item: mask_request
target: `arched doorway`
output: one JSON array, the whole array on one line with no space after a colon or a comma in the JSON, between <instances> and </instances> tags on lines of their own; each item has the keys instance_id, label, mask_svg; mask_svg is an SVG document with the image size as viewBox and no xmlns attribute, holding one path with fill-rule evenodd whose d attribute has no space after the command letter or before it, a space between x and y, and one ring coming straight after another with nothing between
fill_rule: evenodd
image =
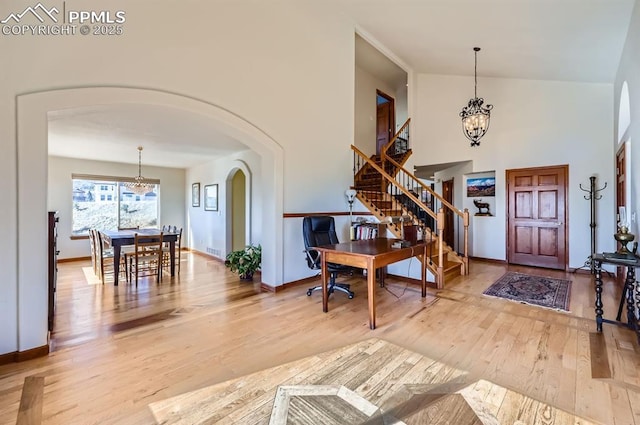
<instances>
[{"instance_id":1,"label":"arched doorway","mask_svg":"<svg viewBox=\"0 0 640 425\"><path fill-rule=\"evenodd\" d=\"M42 286L42 277L47 275L47 253L45 240L47 233L47 133L47 115L50 111L104 104L134 103L165 106L180 109L205 116L217 124L224 133L246 144L260 158L261 198L261 212L256 217L260 222L260 239L264 249L262 279L266 285L279 286L283 280L283 198L284 177L283 170L284 154L282 148L268 135L248 121L219 106L183 95L156 90L115 87L92 87L55 90L18 95L16 100L17 140L17 171L18 189L17 214L20 218L17 228L17 323L18 335L17 352L47 345L47 309L48 297L46 286Z\"/></svg>"},{"instance_id":2,"label":"arched doorway","mask_svg":"<svg viewBox=\"0 0 640 425\"><path fill-rule=\"evenodd\" d=\"M232 223L231 227L232 231L232 250L241 250L246 244L246 233L245 229L246 213L245 190L246 179L244 174L241 170L237 170L234 174L231 180L232 193L231 198L231 219Z\"/></svg>"}]
</instances>

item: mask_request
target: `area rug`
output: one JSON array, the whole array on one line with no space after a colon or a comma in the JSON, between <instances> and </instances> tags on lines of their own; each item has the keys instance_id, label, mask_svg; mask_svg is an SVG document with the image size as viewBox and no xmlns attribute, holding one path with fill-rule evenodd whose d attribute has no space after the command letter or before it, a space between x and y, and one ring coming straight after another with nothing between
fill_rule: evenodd
<instances>
[{"instance_id":1,"label":"area rug","mask_svg":"<svg viewBox=\"0 0 640 425\"><path fill-rule=\"evenodd\" d=\"M507 299L518 302L563 311L569 311L571 281L569 280L546 277L513 272L507 272L482 293L485 295Z\"/></svg>"}]
</instances>

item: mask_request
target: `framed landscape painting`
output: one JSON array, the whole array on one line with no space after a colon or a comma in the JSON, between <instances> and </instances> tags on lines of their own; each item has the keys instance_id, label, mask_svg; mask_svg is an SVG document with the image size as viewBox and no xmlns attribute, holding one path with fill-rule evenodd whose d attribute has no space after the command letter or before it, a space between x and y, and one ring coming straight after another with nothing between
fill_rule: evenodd
<instances>
[{"instance_id":1,"label":"framed landscape painting","mask_svg":"<svg viewBox=\"0 0 640 425\"><path fill-rule=\"evenodd\" d=\"M204 185L204 211L218 211L218 184L213 184L209 185Z\"/></svg>"},{"instance_id":2,"label":"framed landscape painting","mask_svg":"<svg viewBox=\"0 0 640 425\"><path fill-rule=\"evenodd\" d=\"M192 186L192 207L200 207L200 183L193 183Z\"/></svg>"},{"instance_id":3,"label":"framed landscape painting","mask_svg":"<svg viewBox=\"0 0 640 425\"><path fill-rule=\"evenodd\" d=\"M467 197L485 197L495 196L495 177L486 177L484 178L471 178L467 179Z\"/></svg>"}]
</instances>

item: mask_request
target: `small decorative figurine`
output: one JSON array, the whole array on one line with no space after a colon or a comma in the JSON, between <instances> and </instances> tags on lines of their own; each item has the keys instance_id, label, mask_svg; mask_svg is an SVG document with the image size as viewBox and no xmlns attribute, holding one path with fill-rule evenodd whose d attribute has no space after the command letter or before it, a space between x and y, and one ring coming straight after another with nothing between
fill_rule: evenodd
<instances>
[{"instance_id":1,"label":"small decorative figurine","mask_svg":"<svg viewBox=\"0 0 640 425\"><path fill-rule=\"evenodd\" d=\"M478 212L474 215L479 216L492 216L489 209L490 205L486 202L482 202L482 200L481 199L477 199L473 201L475 206L478 208ZM483 210L487 210L485 211L483 213Z\"/></svg>"}]
</instances>

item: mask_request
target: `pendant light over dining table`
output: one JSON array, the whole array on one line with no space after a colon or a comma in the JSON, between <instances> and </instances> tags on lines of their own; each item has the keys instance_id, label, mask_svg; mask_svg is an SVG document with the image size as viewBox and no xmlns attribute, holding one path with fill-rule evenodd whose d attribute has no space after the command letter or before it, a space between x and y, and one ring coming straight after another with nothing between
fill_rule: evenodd
<instances>
[{"instance_id":1,"label":"pendant light over dining table","mask_svg":"<svg viewBox=\"0 0 640 425\"><path fill-rule=\"evenodd\" d=\"M155 185L150 183L146 182L144 177L142 177L141 172L141 153L144 147L138 146L138 176L134 177L133 181L125 182L124 185L127 189L138 195L144 195L148 193L153 191Z\"/></svg>"},{"instance_id":2,"label":"pendant light over dining table","mask_svg":"<svg viewBox=\"0 0 640 425\"><path fill-rule=\"evenodd\" d=\"M471 142L471 146L480 146L480 140L486 133L489 127L490 119L490 115L493 105L488 104L484 105L484 99L477 96L477 53L481 50L480 47L474 47L475 62L474 73L474 98L470 99L467 106L465 106L459 114L462 119L462 128L465 135Z\"/></svg>"}]
</instances>

